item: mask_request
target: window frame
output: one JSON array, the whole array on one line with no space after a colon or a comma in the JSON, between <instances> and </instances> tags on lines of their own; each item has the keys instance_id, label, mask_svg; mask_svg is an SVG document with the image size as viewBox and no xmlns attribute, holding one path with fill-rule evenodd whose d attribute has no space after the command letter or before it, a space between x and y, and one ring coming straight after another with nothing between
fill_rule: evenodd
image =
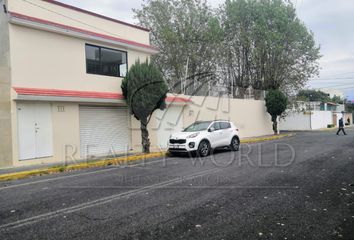
<instances>
[{"instance_id":1,"label":"window frame","mask_svg":"<svg viewBox=\"0 0 354 240\"><path fill-rule=\"evenodd\" d=\"M102 58L101 53L102 49L105 49L122 53L124 53L126 57L126 73L128 73L128 52L126 51L110 48L87 43L85 43L85 56L86 70L86 74L98 75L105 76L114 77L123 78L126 76L121 76L120 70L118 69L119 76L104 74L102 70ZM100 73L92 73L88 72L87 56L86 49L87 46L94 47L99 49L99 59Z\"/></svg>"},{"instance_id":2,"label":"window frame","mask_svg":"<svg viewBox=\"0 0 354 240\"><path fill-rule=\"evenodd\" d=\"M220 122L220 124L221 130L230 129L231 127L231 123L229 122L223 121L225 122ZM223 128L222 125L225 124L226 125L227 123L227 128Z\"/></svg>"},{"instance_id":3,"label":"window frame","mask_svg":"<svg viewBox=\"0 0 354 240\"><path fill-rule=\"evenodd\" d=\"M214 128L216 132L217 131L222 130L220 124L220 122L214 122L211 126L211 128ZM218 129L214 127L217 125L220 127Z\"/></svg>"}]
</instances>

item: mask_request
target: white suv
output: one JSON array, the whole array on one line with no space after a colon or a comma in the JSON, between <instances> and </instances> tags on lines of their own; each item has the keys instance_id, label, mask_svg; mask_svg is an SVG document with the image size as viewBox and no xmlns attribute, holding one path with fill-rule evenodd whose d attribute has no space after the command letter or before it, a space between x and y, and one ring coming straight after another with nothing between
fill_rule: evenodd
<instances>
[{"instance_id":1,"label":"white suv","mask_svg":"<svg viewBox=\"0 0 354 240\"><path fill-rule=\"evenodd\" d=\"M238 130L234 124L228 121L220 120L214 121L199 121L194 123L185 129L181 132L172 134L170 137L168 144L168 150L171 154L178 153L183 153L196 152L199 156L204 157L209 155L212 149L224 147L230 147L234 152L239 150L240 141L239 137Z\"/></svg>"}]
</instances>

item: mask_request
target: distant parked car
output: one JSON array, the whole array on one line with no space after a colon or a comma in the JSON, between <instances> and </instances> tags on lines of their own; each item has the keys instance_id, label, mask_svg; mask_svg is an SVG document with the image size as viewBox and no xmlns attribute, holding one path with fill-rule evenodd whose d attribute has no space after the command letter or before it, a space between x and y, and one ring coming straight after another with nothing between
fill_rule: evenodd
<instances>
[{"instance_id":1,"label":"distant parked car","mask_svg":"<svg viewBox=\"0 0 354 240\"><path fill-rule=\"evenodd\" d=\"M182 131L177 133L171 134L168 145L168 150L171 154L182 153L197 153L199 156L204 157L209 155L212 149L224 147L228 147L235 151L239 151L240 141L237 127L231 122L223 120L218 120L216 121L198 121L194 123Z\"/></svg>"}]
</instances>

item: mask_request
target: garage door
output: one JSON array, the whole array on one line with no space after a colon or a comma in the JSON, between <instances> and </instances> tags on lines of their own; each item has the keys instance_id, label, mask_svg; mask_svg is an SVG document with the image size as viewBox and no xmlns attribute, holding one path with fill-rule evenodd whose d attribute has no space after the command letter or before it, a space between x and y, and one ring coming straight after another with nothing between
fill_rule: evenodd
<instances>
[{"instance_id":1,"label":"garage door","mask_svg":"<svg viewBox=\"0 0 354 240\"><path fill-rule=\"evenodd\" d=\"M156 117L158 124L158 131L157 129L158 137L158 143L160 148L163 149L167 148L167 145L169 137L172 133L181 131L183 128L183 107L181 106L171 106L166 109L167 110L162 111L158 110L156 112Z\"/></svg>"},{"instance_id":2,"label":"garage door","mask_svg":"<svg viewBox=\"0 0 354 240\"><path fill-rule=\"evenodd\" d=\"M113 107L91 106L80 106L80 123L81 157L85 158L93 156L110 156L124 151L129 150L130 138L130 131L128 121L129 117L127 108L123 107Z\"/></svg>"}]
</instances>

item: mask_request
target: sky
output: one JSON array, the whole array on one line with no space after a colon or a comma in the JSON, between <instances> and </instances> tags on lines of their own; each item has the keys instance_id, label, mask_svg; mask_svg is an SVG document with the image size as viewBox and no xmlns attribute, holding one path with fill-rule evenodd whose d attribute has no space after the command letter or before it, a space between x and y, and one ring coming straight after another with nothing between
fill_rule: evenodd
<instances>
[{"instance_id":1,"label":"sky","mask_svg":"<svg viewBox=\"0 0 354 240\"><path fill-rule=\"evenodd\" d=\"M354 0L291 0L296 8L299 17L314 34L316 42L321 47L320 74L309 82L307 88L331 88L340 90L344 92L346 98L354 101ZM138 23L134 17L133 8L140 9L143 0L84 0L59 0L59 1L91 11L131 23ZM207 0L211 6L217 7L226 0Z\"/></svg>"}]
</instances>

